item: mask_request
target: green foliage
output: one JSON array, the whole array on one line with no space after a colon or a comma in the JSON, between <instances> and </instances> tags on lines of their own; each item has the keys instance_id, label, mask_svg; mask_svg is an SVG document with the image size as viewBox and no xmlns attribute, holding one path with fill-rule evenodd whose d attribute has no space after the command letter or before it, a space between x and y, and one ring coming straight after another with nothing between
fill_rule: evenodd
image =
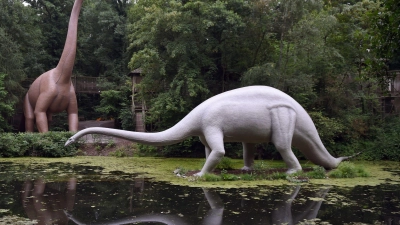
<instances>
[{"instance_id":1,"label":"green foliage","mask_svg":"<svg viewBox=\"0 0 400 225\"><path fill-rule=\"evenodd\" d=\"M238 176L233 174L229 174L226 170L222 170L220 175L222 179L222 180L229 181L233 181L238 180L241 178L239 177Z\"/></svg>"},{"instance_id":2,"label":"green foliage","mask_svg":"<svg viewBox=\"0 0 400 225\"><path fill-rule=\"evenodd\" d=\"M326 178L326 171L323 167L319 166L315 166L314 168L313 166L313 170L306 173L307 175L307 177L315 179L322 179Z\"/></svg>"},{"instance_id":3,"label":"green foliage","mask_svg":"<svg viewBox=\"0 0 400 225\"><path fill-rule=\"evenodd\" d=\"M288 93L310 112L325 145L335 156L352 154L363 150L361 158L371 160L387 159L399 160L398 129L397 122L382 121L378 89L386 94L389 78L387 69L400 69L399 39L400 10L396 0L376 1L372 0L350 1L304 1L254 1L235 0L231 1L179 1L171 0L127 1L85 0L79 20L78 49L75 70L78 76L100 76L104 78L100 85L104 88L97 111L93 113L94 106L80 101L79 113L86 118L96 118L100 115L106 118L114 118L117 125L126 130L134 130L133 114L131 108L131 83L125 75L132 69L141 68L144 76L136 99L145 101L149 109L145 121L158 131L169 128L181 119L192 109L206 99L216 94L244 85L269 85ZM32 79L56 65L63 48L70 14L74 1L48 0L39 1L23 0L0 1L0 73L5 75L2 81L4 88L0 90L0 131L10 131L11 106L15 110L25 91L21 86L27 87L29 83L22 81L27 77ZM196 138L191 138L177 145L169 146L155 150L150 147L142 148L142 153L169 156L192 156L204 154L204 148ZM241 157L241 144L226 144L227 157ZM54 131L66 130L66 123L55 125Z\"/></svg>"},{"instance_id":4,"label":"green foliage","mask_svg":"<svg viewBox=\"0 0 400 225\"><path fill-rule=\"evenodd\" d=\"M369 176L367 172L365 171L363 167L357 166L350 162L343 162L339 164L338 168L328 173L328 176L334 178L348 178L361 177L365 177Z\"/></svg>"},{"instance_id":5,"label":"green foliage","mask_svg":"<svg viewBox=\"0 0 400 225\"><path fill-rule=\"evenodd\" d=\"M126 157L133 156L137 155L137 146L136 144L132 144L130 145L122 145L118 147L115 151L110 153L109 155L111 156L120 157ZM109 146L109 145L110 144L106 145Z\"/></svg>"},{"instance_id":6,"label":"green foliage","mask_svg":"<svg viewBox=\"0 0 400 225\"><path fill-rule=\"evenodd\" d=\"M197 137L191 137L187 138L181 142L180 143L168 146L163 146L161 149L160 154L164 156L173 157L193 157L197 152L201 152L203 157L204 155L204 145L200 144Z\"/></svg>"},{"instance_id":7,"label":"green foliage","mask_svg":"<svg viewBox=\"0 0 400 225\"><path fill-rule=\"evenodd\" d=\"M334 144L334 140L342 133L343 133L345 128L344 125L335 119L326 117L321 113L323 112L309 112L309 114L313 121L316 127L318 132L321 139L324 144Z\"/></svg>"},{"instance_id":8,"label":"green foliage","mask_svg":"<svg viewBox=\"0 0 400 225\"><path fill-rule=\"evenodd\" d=\"M121 103L121 108L119 113L118 118L121 124L121 128L125 130L135 131L135 125L134 114L132 113L131 106L124 102L125 103Z\"/></svg>"},{"instance_id":9,"label":"green foliage","mask_svg":"<svg viewBox=\"0 0 400 225\"><path fill-rule=\"evenodd\" d=\"M124 97L123 95L120 91L112 90L108 90L106 91L102 91L100 95L101 97L100 106L96 107L96 111L102 113L102 117L109 119L113 119L117 117L120 109L119 110L120 104L124 101Z\"/></svg>"},{"instance_id":10,"label":"green foliage","mask_svg":"<svg viewBox=\"0 0 400 225\"><path fill-rule=\"evenodd\" d=\"M383 120L380 120L380 126L373 126L369 127L368 123L357 125L361 127L360 129L372 129L369 131L370 135L356 136L350 136L345 143L341 143L331 146L331 150L336 153L335 154L344 156L345 155L352 155L356 153L361 152L357 159L368 160L370 161L385 160L399 161L400 159L399 153L400 147L400 118L396 117L389 117Z\"/></svg>"},{"instance_id":11,"label":"green foliage","mask_svg":"<svg viewBox=\"0 0 400 225\"><path fill-rule=\"evenodd\" d=\"M11 0L9 1L0 1L0 75L0 81L2 109L0 109L1 119L0 124L0 130L8 132L12 131L11 123L11 119L13 115L8 108L11 107L13 111L25 93L22 83L30 72L40 70L43 66L37 61L41 58L41 53L38 49L41 45L42 38L35 13L30 7L25 7L20 0Z\"/></svg>"},{"instance_id":12,"label":"green foliage","mask_svg":"<svg viewBox=\"0 0 400 225\"><path fill-rule=\"evenodd\" d=\"M159 151L158 147L149 145L138 144L138 149L140 154L144 156L157 156L159 155Z\"/></svg>"},{"instance_id":13,"label":"green foliage","mask_svg":"<svg viewBox=\"0 0 400 225\"><path fill-rule=\"evenodd\" d=\"M69 132L48 132L46 133L3 133L0 134L0 157L8 157L31 156L54 157L60 157L73 156L75 155L80 144L79 143L75 143L69 146L64 147L65 142L73 135Z\"/></svg>"},{"instance_id":14,"label":"green foliage","mask_svg":"<svg viewBox=\"0 0 400 225\"><path fill-rule=\"evenodd\" d=\"M10 102L6 95L8 95L6 90L5 89L4 84L4 80L6 76L5 74L0 73L0 132L7 131L5 130L10 130L10 126L7 122L7 119L10 118L13 114L14 110L13 108L13 104L15 104L15 102Z\"/></svg>"},{"instance_id":15,"label":"green foliage","mask_svg":"<svg viewBox=\"0 0 400 225\"><path fill-rule=\"evenodd\" d=\"M221 176L215 174L209 173L204 174L202 177L201 176L199 180L203 181L212 182L216 181L220 181L222 180Z\"/></svg>"},{"instance_id":16,"label":"green foliage","mask_svg":"<svg viewBox=\"0 0 400 225\"><path fill-rule=\"evenodd\" d=\"M129 64L130 69L142 68L144 77L140 86L140 96L151 105L149 114L145 122L155 124L159 130L166 129L179 120L190 110L214 93L218 93L222 90L226 90L229 84L227 80L237 80L240 72L234 68L236 64L236 59L229 55L227 51L234 51L238 54L240 50L228 47L240 43L237 37L243 32L244 24L240 15L248 13L249 7L245 1L238 0L224 2L216 1L192 1L186 2L153 0L155 1L140 1L131 8L129 14L130 49L134 51Z\"/></svg>"},{"instance_id":17,"label":"green foliage","mask_svg":"<svg viewBox=\"0 0 400 225\"><path fill-rule=\"evenodd\" d=\"M245 173L245 174L240 175L240 179L246 181L256 180L256 178L253 174L249 174Z\"/></svg>"},{"instance_id":18,"label":"green foliage","mask_svg":"<svg viewBox=\"0 0 400 225\"><path fill-rule=\"evenodd\" d=\"M368 62L369 67L376 66L371 62L378 55L371 49L375 26L371 21L384 7L372 1L365 1L351 5L324 5L324 1L270 1L268 5L260 1L247 2L238 0L224 3L197 1L185 2L152 0L135 4L130 8L128 24L129 48L133 52L129 65L131 69L142 68L144 77L140 87L139 98L149 103L149 114L146 118L146 123L155 125L156 130L163 130L172 126L197 105L210 96L238 86L239 81L244 85L269 85L284 91L292 96L309 111L315 122L323 142L337 154L343 153L336 145L353 139L351 135L360 135L356 138L373 137L373 129L362 131L355 118L349 120L349 115L355 113L369 123L368 127L373 128L376 124L371 112L379 110L374 101L379 81L369 68L365 68L361 62ZM186 145L163 149L163 154L174 152L184 152ZM197 144L195 139L187 149L193 149ZM233 151L232 157L239 157L238 151ZM376 67L375 71L382 67Z\"/></svg>"},{"instance_id":19,"label":"green foliage","mask_svg":"<svg viewBox=\"0 0 400 225\"><path fill-rule=\"evenodd\" d=\"M124 76L129 72L126 66L127 62L126 41L126 12L130 4L127 0L117 1L94 0L85 0L79 22L80 26L78 43L79 45L76 63L76 69L82 74L93 76L101 76L114 83L101 84L109 88L117 88L123 82ZM121 3L118 6L117 2Z\"/></svg>"},{"instance_id":20,"label":"green foliage","mask_svg":"<svg viewBox=\"0 0 400 225\"><path fill-rule=\"evenodd\" d=\"M258 170L264 170L269 168L269 166L265 163L263 162L265 161L259 160L255 162L253 166L253 169L257 171Z\"/></svg>"},{"instance_id":21,"label":"green foliage","mask_svg":"<svg viewBox=\"0 0 400 225\"><path fill-rule=\"evenodd\" d=\"M286 179L288 175L284 172L273 172L271 175L267 176L267 179L272 180L282 179Z\"/></svg>"},{"instance_id":22,"label":"green foliage","mask_svg":"<svg viewBox=\"0 0 400 225\"><path fill-rule=\"evenodd\" d=\"M233 164L234 164L231 158L227 157L223 157L216 167L216 169L225 170L233 169Z\"/></svg>"},{"instance_id":23,"label":"green foliage","mask_svg":"<svg viewBox=\"0 0 400 225\"><path fill-rule=\"evenodd\" d=\"M120 157L126 157L128 156L126 152L125 153L125 149L121 148L119 148L113 152L109 153L109 156Z\"/></svg>"}]
</instances>

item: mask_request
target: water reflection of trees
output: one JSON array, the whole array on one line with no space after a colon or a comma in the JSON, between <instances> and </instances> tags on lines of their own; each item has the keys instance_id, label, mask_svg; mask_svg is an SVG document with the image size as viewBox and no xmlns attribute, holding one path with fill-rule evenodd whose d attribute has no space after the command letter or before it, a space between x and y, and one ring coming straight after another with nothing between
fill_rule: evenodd
<instances>
[{"instance_id":1,"label":"water reflection of trees","mask_svg":"<svg viewBox=\"0 0 400 225\"><path fill-rule=\"evenodd\" d=\"M225 204L217 190L204 188L202 190L203 198L199 198L197 190L195 195L190 194L184 199L173 200L171 193L187 189L173 190L175 189L165 190L165 186L159 188L145 185L145 180L139 178L126 183L116 182L107 183L99 182L89 184L84 182L78 184L78 188L85 189L82 196L76 198L77 180L73 178L64 183L46 183L41 179L25 182L22 197L25 210L30 219L37 220L39 224L68 224L68 222L78 224L88 224L88 215L96 220L89 223L95 225L111 224L120 224L154 222L164 224L175 224L179 225L198 224L216 225L229 224L236 224L231 212L226 210ZM316 189L311 191L307 190L307 197L314 197L313 200L298 199L297 203L293 204L301 190L301 186L290 186L281 194L274 197L273 206L259 215L257 221L252 220L245 214L251 211L252 203L246 204L246 200L242 200L241 206L243 210L239 223L248 221L252 224L296 224L316 218L323 200L328 193L329 188ZM87 205L95 205L98 201L105 207L91 208ZM128 212L124 216L118 215L117 210ZM191 206L186 203L190 200L199 201ZM121 207L117 209L105 206L115 206L118 203ZM95 191L102 192L91 196ZM257 206L268 200L262 200ZM204 199L205 205L200 202ZM229 216L224 218L224 213ZM149 204L152 200L155 204Z\"/></svg>"}]
</instances>

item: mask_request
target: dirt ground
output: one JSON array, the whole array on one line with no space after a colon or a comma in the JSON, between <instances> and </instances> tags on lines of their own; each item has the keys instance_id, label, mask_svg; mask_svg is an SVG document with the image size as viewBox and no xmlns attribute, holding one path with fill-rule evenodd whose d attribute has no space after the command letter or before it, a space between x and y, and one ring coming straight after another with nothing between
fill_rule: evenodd
<instances>
[{"instance_id":1,"label":"dirt ground","mask_svg":"<svg viewBox=\"0 0 400 225\"><path fill-rule=\"evenodd\" d=\"M110 154L119 150L124 151L127 155L125 156L133 156L134 149L133 145L134 145L132 142L123 140L119 140L118 142L112 143L113 142L107 143L87 143L81 146L80 148L81 152L80 151L79 155L90 156L110 156Z\"/></svg>"}]
</instances>

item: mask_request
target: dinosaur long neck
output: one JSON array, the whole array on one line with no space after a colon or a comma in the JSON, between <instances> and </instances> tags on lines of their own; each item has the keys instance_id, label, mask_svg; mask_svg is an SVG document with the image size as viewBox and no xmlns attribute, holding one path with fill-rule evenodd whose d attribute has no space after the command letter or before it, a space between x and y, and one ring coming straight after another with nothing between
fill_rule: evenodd
<instances>
[{"instance_id":1,"label":"dinosaur long neck","mask_svg":"<svg viewBox=\"0 0 400 225\"><path fill-rule=\"evenodd\" d=\"M116 129L96 127L88 128L80 131L73 136L76 140L81 137L88 134L100 134L124 139L143 144L155 146L168 145L178 143L182 141L186 138L195 134L190 127L186 127L178 124L173 127L164 131L155 133L134 132Z\"/></svg>"},{"instance_id":2,"label":"dinosaur long neck","mask_svg":"<svg viewBox=\"0 0 400 225\"><path fill-rule=\"evenodd\" d=\"M73 7L70 18L66 40L62 54L59 62L56 68L58 79L57 77L58 83L70 83L71 75L72 77L72 72L76 55L77 35L78 25L78 21L81 8L83 0L76 0Z\"/></svg>"}]
</instances>

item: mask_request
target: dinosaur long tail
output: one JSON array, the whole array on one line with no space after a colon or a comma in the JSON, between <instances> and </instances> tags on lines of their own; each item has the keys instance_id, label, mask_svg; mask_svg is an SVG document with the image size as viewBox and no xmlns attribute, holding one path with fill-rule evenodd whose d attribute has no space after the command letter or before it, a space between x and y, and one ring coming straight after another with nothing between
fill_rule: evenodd
<instances>
[{"instance_id":1,"label":"dinosaur long tail","mask_svg":"<svg viewBox=\"0 0 400 225\"><path fill-rule=\"evenodd\" d=\"M348 159L354 158L362 153L363 152L359 152L351 156L339 157L338 159L341 161L350 160Z\"/></svg>"},{"instance_id":2,"label":"dinosaur long tail","mask_svg":"<svg viewBox=\"0 0 400 225\"><path fill-rule=\"evenodd\" d=\"M74 135L66 142L65 146L66 146L76 141L83 136L89 134L99 134L111 136L120 138L143 144L157 146L174 144L180 142L186 138L193 135L189 128L185 128L180 126L175 126L162 132L153 133L135 132L116 129L98 127L94 127L85 129L78 132Z\"/></svg>"}]
</instances>

